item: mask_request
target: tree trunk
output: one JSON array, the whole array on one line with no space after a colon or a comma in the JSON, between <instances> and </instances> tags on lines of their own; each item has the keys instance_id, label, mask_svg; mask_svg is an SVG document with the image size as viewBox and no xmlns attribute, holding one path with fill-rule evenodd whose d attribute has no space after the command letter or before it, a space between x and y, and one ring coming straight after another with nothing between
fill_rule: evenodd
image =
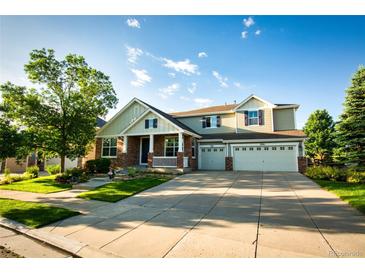
<instances>
[{"instance_id":1,"label":"tree trunk","mask_svg":"<svg viewBox=\"0 0 365 274\"><path fill-rule=\"evenodd\" d=\"M65 170L65 155L61 155L61 172L63 173Z\"/></svg>"}]
</instances>

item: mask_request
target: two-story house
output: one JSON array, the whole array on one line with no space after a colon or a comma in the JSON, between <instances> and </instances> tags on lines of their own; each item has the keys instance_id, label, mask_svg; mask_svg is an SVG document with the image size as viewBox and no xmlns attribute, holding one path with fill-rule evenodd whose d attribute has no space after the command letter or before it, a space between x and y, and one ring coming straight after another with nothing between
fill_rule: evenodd
<instances>
[{"instance_id":1,"label":"two-story house","mask_svg":"<svg viewBox=\"0 0 365 274\"><path fill-rule=\"evenodd\" d=\"M138 99L134 98L100 129L97 134L95 153L95 158L105 157L111 159L114 166L120 167L144 165L150 168L172 168L186 171L198 169L205 170L238 170L261 171L303 171L307 165L304 156L304 143L305 136L303 131L296 129L295 114L300 105L295 104L273 104L254 95L250 96L238 104L222 105L168 114Z\"/></svg>"}]
</instances>

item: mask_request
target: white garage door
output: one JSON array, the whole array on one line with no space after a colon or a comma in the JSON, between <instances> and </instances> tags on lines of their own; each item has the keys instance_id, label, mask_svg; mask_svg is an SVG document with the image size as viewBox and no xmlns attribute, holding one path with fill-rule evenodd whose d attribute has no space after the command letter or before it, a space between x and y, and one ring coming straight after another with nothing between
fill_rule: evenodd
<instances>
[{"instance_id":1,"label":"white garage door","mask_svg":"<svg viewBox=\"0 0 365 274\"><path fill-rule=\"evenodd\" d=\"M225 160L226 150L224 146L220 147L201 147L200 150L199 164L199 168L203 170L224 170L225 168Z\"/></svg>"},{"instance_id":2,"label":"white garage door","mask_svg":"<svg viewBox=\"0 0 365 274\"><path fill-rule=\"evenodd\" d=\"M297 145L268 145L246 146L233 146L233 170L262 171L298 171L297 164L297 153L296 155Z\"/></svg>"}]
</instances>

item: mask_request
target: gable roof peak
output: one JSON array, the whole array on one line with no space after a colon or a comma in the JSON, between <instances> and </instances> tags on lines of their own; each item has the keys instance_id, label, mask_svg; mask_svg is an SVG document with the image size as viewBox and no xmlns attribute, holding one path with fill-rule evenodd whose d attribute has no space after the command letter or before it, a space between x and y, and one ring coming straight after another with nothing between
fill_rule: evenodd
<instances>
[{"instance_id":1,"label":"gable roof peak","mask_svg":"<svg viewBox=\"0 0 365 274\"><path fill-rule=\"evenodd\" d=\"M237 105L235 109L233 110L237 110L238 109L247 102L251 99L254 98L262 102L263 102L271 107L276 107L276 105L266 100L265 100L254 94L252 94L250 95Z\"/></svg>"}]
</instances>

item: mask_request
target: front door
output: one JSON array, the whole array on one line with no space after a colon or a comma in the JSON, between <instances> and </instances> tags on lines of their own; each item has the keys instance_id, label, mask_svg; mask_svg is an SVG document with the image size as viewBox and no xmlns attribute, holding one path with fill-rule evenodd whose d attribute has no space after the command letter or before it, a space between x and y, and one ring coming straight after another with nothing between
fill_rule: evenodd
<instances>
[{"instance_id":1,"label":"front door","mask_svg":"<svg viewBox=\"0 0 365 274\"><path fill-rule=\"evenodd\" d=\"M147 164L148 160L149 146L149 138L141 138L141 147L140 164Z\"/></svg>"}]
</instances>

